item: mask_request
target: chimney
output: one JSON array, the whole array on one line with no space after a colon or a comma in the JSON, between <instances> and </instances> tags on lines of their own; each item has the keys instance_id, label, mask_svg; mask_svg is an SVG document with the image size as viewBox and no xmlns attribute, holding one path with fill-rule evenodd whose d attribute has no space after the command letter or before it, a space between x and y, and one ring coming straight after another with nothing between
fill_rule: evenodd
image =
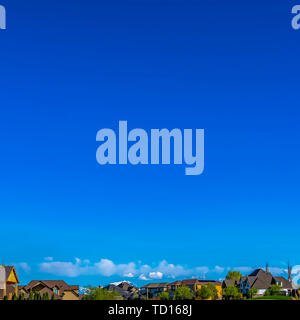
<instances>
[{"instance_id":1,"label":"chimney","mask_svg":"<svg viewBox=\"0 0 300 320\"><path fill-rule=\"evenodd\" d=\"M292 282L292 274L291 276L292 272L292 269L290 265L290 263L288 263L288 278L289 282Z\"/></svg>"},{"instance_id":2,"label":"chimney","mask_svg":"<svg viewBox=\"0 0 300 320\"><path fill-rule=\"evenodd\" d=\"M265 270L268 274L269 270L269 266L268 263L266 263L266 268Z\"/></svg>"}]
</instances>

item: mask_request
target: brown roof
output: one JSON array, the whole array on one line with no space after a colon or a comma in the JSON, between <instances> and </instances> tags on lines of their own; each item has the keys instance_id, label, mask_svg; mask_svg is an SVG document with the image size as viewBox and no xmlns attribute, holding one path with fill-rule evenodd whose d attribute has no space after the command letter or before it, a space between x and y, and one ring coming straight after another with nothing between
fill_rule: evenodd
<instances>
[{"instance_id":1,"label":"brown roof","mask_svg":"<svg viewBox=\"0 0 300 320\"><path fill-rule=\"evenodd\" d=\"M142 287L143 288L164 288L168 286L170 284L166 282L162 282L164 283L150 283Z\"/></svg>"},{"instance_id":2,"label":"brown roof","mask_svg":"<svg viewBox=\"0 0 300 320\"><path fill-rule=\"evenodd\" d=\"M207 285L209 283L211 283L215 285L222 285L222 283L218 281L213 280L209 280L189 279L184 279L186 280L181 280L175 281L171 283L170 282L170 286L178 285L179 286L188 285L186 286L197 285L202 285L200 284Z\"/></svg>"},{"instance_id":3,"label":"brown roof","mask_svg":"<svg viewBox=\"0 0 300 320\"><path fill-rule=\"evenodd\" d=\"M199 283L198 279L186 279L184 280L180 280L170 283L171 286L176 285L192 285L199 284Z\"/></svg>"},{"instance_id":4,"label":"brown roof","mask_svg":"<svg viewBox=\"0 0 300 320\"><path fill-rule=\"evenodd\" d=\"M42 296L44 292L48 292L49 297L50 299L54 293L55 300L63 297L65 291L73 291L75 294L80 295L78 294L79 286L77 285L68 285L65 281L61 280L32 280L30 283L25 286L19 286L21 290L22 287L28 294L33 287L35 287L40 284L44 287L39 291ZM56 287L59 291L59 295L55 294L54 290Z\"/></svg>"},{"instance_id":5,"label":"brown roof","mask_svg":"<svg viewBox=\"0 0 300 320\"><path fill-rule=\"evenodd\" d=\"M77 285L69 285L63 280L32 280L30 283L25 286L24 287L25 290L29 290L36 286L37 284L41 283L45 285L49 288L52 289L56 287L61 290L66 291L79 290L79 286Z\"/></svg>"}]
</instances>

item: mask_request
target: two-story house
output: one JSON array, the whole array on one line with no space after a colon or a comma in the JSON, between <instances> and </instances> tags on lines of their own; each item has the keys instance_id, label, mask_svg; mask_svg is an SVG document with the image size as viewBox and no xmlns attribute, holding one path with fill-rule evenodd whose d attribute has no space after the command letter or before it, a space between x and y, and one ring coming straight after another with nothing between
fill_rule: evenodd
<instances>
[{"instance_id":1,"label":"two-story house","mask_svg":"<svg viewBox=\"0 0 300 320\"><path fill-rule=\"evenodd\" d=\"M10 266L0 265L0 300L3 300L5 297L10 300L13 297L14 293L17 297L18 293L18 288L19 280L15 269L14 266Z\"/></svg>"},{"instance_id":2,"label":"two-story house","mask_svg":"<svg viewBox=\"0 0 300 320\"><path fill-rule=\"evenodd\" d=\"M24 294L25 298L29 298L30 292L39 293L42 297L46 292L51 300L52 296L56 300L79 300L79 285L68 285L65 281L61 280L33 280L28 284L24 286L19 286L19 294Z\"/></svg>"}]
</instances>

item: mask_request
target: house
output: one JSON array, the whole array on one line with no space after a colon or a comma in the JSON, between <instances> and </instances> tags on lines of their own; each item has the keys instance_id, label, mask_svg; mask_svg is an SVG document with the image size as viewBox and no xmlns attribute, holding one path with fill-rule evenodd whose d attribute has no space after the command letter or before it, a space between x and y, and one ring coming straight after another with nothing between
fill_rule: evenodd
<instances>
[{"instance_id":1,"label":"house","mask_svg":"<svg viewBox=\"0 0 300 320\"><path fill-rule=\"evenodd\" d=\"M231 286L234 286L239 287L240 283L240 281L238 280L229 279L225 279L222 283L222 289L225 289Z\"/></svg>"},{"instance_id":2,"label":"house","mask_svg":"<svg viewBox=\"0 0 300 320\"><path fill-rule=\"evenodd\" d=\"M122 297L118 300L129 300L133 294L113 284L109 284L109 285L103 288L103 289L111 291L115 291Z\"/></svg>"},{"instance_id":3,"label":"house","mask_svg":"<svg viewBox=\"0 0 300 320\"><path fill-rule=\"evenodd\" d=\"M123 281L116 285L126 291L128 291L134 294L138 294L139 290L139 289L130 283L126 281Z\"/></svg>"},{"instance_id":4,"label":"house","mask_svg":"<svg viewBox=\"0 0 300 320\"><path fill-rule=\"evenodd\" d=\"M12 299L13 295L18 295L18 288L19 280L15 269L14 266L10 266L0 265L0 300L3 300L6 296L9 300Z\"/></svg>"},{"instance_id":5,"label":"house","mask_svg":"<svg viewBox=\"0 0 300 320\"><path fill-rule=\"evenodd\" d=\"M112 283L105 287L103 288L111 291L113 290L117 292L121 295L124 300L128 300L133 299L135 295L137 295L139 291L138 288L125 281L117 283Z\"/></svg>"},{"instance_id":6,"label":"house","mask_svg":"<svg viewBox=\"0 0 300 320\"><path fill-rule=\"evenodd\" d=\"M184 280L181 280L175 281L169 284L168 289L170 296L174 296L176 289L181 286L185 286L189 287L192 292L195 293L197 290L197 285L199 285L199 283L198 279L188 279Z\"/></svg>"},{"instance_id":7,"label":"house","mask_svg":"<svg viewBox=\"0 0 300 320\"><path fill-rule=\"evenodd\" d=\"M46 292L50 300L53 296L55 300L80 300L79 293L79 285L68 285L65 281L61 280L33 280L28 284L24 286L19 286L19 294L24 294L26 300L29 296L31 291L34 293L39 293L42 297Z\"/></svg>"},{"instance_id":8,"label":"house","mask_svg":"<svg viewBox=\"0 0 300 320\"><path fill-rule=\"evenodd\" d=\"M253 288L257 289L257 295L264 295L267 290L274 284L281 286L281 293L284 295L291 295L293 290L292 282L290 278L290 270L289 273L289 280L283 277L279 277L273 276L269 271L267 266L266 270L260 269L256 269L250 274L240 279L239 287L243 295L247 295L250 289Z\"/></svg>"},{"instance_id":9,"label":"house","mask_svg":"<svg viewBox=\"0 0 300 320\"><path fill-rule=\"evenodd\" d=\"M173 282L169 284L168 289L170 296L174 296L176 289L181 286L185 286L189 287L191 291L195 294L197 290L200 290L203 285L213 284L216 288L218 293L218 298L221 299L222 297L222 283L218 281L212 280L207 280L191 279L187 279L185 280L180 280Z\"/></svg>"},{"instance_id":10,"label":"house","mask_svg":"<svg viewBox=\"0 0 300 320\"><path fill-rule=\"evenodd\" d=\"M150 283L146 285L141 288L142 294L144 294L147 298L148 299L158 298L160 293L168 291L168 289L169 283L165 282L161 283Z\"/></svg>"},{"instance_id":11,"label":"house","mask_svg":"<svg viewBox=\"0 0 300 320\"><path fill-rule=\"evenodd\" d=\"M202 285L206 285L210 284L214 285L217 291L218 297L218 299L222 299L222 283L218 281L212 280L198 280L198 283L196 285L196 291L201 289ZM211 297L209 300L212 299Z\"/></svg>"}]
</instances>

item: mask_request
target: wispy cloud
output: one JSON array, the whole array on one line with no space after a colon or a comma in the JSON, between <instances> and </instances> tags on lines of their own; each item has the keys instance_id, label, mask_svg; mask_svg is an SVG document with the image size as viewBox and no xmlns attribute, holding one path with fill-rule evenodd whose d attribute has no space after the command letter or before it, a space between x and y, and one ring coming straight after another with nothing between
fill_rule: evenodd
<instances>
[{"instance_id":1,"label":"wispy cloud","mask_svg":"<svg viewBox=\"0 0 300 320\"><path fill-rule=\"evenodd\" d=\"M18 268L22 269L25 273L30 273L31 269L31 267L27 264L29 263L23 262L19 262L21 263L16 263L15 265L18 270Z\"/></svg>"}]
</instances>

